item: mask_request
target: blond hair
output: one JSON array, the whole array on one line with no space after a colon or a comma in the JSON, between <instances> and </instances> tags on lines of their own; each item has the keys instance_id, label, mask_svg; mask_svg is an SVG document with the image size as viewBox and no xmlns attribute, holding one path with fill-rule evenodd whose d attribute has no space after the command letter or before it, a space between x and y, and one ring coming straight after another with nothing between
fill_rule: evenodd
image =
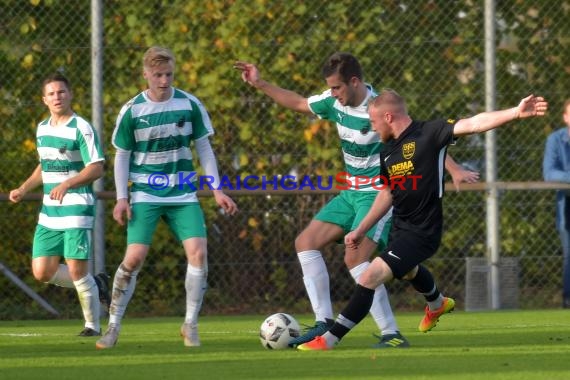
<instances>
[{"instance_id":1,"label":"blond hair","mask_svg":"<svg viewBox=\"0 0 570 380\"><path fill-rule=\"evenodd\" d=\"M174 66L175 60L174 55L171 50L163 47L157 46L153 46L148 49L145 53L143 57L143 64L145 68L151 68L157 66L161 64L172 62Z\"/></svg>"}]
</instances>

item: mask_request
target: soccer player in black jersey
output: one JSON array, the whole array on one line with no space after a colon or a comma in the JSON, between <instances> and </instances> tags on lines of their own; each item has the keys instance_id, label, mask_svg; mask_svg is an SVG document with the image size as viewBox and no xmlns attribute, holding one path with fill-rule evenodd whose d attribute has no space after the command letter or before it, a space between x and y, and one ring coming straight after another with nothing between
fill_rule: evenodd
<instances>
[{"instance_id":1,"label":"soccer player in black jersey","mask_svg":"<svg viewBox=\"0 0 570 380\"><path fill-rule=\"evenodd\" d=\"M352 247L358 246L366 231L375 223L393 206L393 225L388 246L375 258L361 277L349 303L339 315L329 331L307 343L298 346L298 350L325 350L333 348L344 336L366 316L376 287L394 278L408 280L417 291L425 296L427 301L426 313L419 326L420 331L427 332L435 326L440 316L453 310L455 304L453 299L442 295L437 288L431 273L421 263L432 256L440 245L443 223L442 206L443 184L443 166L447 147L459 136L485 132L517 119L542 116L547 112L548 104L543 98L531 95L521 100L518 106L504 110L484 112L467 119L420 121L412 120L408 114L404 99L393 90L383 90L368 106L371 126L386 144L381 156L381 174L386 177L389 190L379 192L371 209L355 230L345 236L345 245Z\"/></svg>"}]
</instances>

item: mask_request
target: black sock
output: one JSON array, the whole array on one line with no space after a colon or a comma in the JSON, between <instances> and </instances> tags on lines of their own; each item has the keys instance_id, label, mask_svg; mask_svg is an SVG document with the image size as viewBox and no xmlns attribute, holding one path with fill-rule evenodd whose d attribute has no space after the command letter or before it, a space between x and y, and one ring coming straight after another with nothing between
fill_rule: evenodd
<instances>
[{"instance_id":1,"label":"black sock","mask_svg":"<svg viewBox=\"0 0 570 380\"><path fill-rule=\"evenodd\" d=\"M440 293L436 285L433 277L430 271L422 265L419 265L417 274L413 279L409 281L416 290L423 295L428 302L436 300L439 297Z\"/></svg>"},{"instance_id":2,"label":"black sock","mask_svg":"<svg viewBox=\"0 0 570 380\"><path fill-rule=\"evenodd\" d=\"M358 284L349 302L340 314L332 328L330 329L330 333L341 339L345 335L367 315L372 304L374 295L375 289L369 289Z\"/></svg>"}]
</instances>

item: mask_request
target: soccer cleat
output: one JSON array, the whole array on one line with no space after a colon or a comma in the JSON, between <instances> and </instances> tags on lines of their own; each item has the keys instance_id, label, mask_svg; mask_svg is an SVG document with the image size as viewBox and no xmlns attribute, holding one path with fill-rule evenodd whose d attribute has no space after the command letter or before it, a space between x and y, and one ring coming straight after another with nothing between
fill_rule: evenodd
<instances>
[{"instance_id":1,"label":"soccer cleat","mask_svg":"<svg viewBox=\"0 0 570 380\"><path fill-rule=\"evenodd\" d=\"M105 333L96 343L96 349L107 349L111 348L115 346L118 340L119 331L119 327L115 324L110 324L107 331Z\"/></svg>"},{"instance_id":2,"label":"soccer cleat","mask_svg":"<svg viewBox=\"0 0 570 380\"><path fill-rule=\"evenodd\" d=\"M189 323L184 323L181 327L180 334L183 338L185 346L190 347L199 347L201 344L198 333L198 325L193 325Z\"/></svg>"},{"instance_id":3,"label":"soccer cleat","mask_svg":"<svg viewBox=\"0 0 570 380\"><path fill-rule=\"evenodd\" d=\"M301 344L297 346L297 350L304 351L319 351L328 350L332 349L332 347L328 347L327 344L326 339L322 336L317 336L312 340L306 343Z\"/></svg>"},{"instance_id":4,"label":"soccer cleat","mask_svg":"<svg viewBox=\"0 0 570 380\"><path fill-rule=\"evenodd\" d=\"M84 337L101 336L101 332L87 327L85 327L77 336Z\"/></svg>"},{"instance_id":5,"label":"soccer cleat","mask_svg":"<svg viewBox=\"0 0 570 380\"><path fill-rule=\"evenodd\" d=\"M406 348L410 346L410 345L406 338L398 331L396 333L383 335L382 336L374 335L378 339L380 341L372 346L374 348Z\"/></svg>"},{"instance_id":6,"label":"soccer cleat","mask_svg":"<svg viewBox=\"0 0 570 380\"><path fill-rule=\"evenodd\" d=\"M100 302L107 306L109 309L111 302L110 290L108 283L110 278L107 274L103 272L93 276L99 291L99 296Z\"/></svg>"},{"instance_id":7,"label":"soccer cleat","mask_svg":"<svg viewBox=\"0 0 570 380\"><path fill-rule=\"evenodd\" d=\"M425 332L429 331L436 326L439 319L442 315L450 312L454 310L455 305L455 301L451 298L445 297L441 306L441 307L434 311L429 310L429 306L426 306L425 311L425 316L421 321L418 328L420 332Z\"/></svg>"},{"instance_id":8,"label":"soccer cleat","mask_svg":"<svg viewBox=\"0 0 570 380\"><path fill-rule=\"evenodd\" d=\"M327 319L324 321L317 321L314 326L310 327L306 330L304 334L291 340L288 345L291 347L296 347L301 344L306 343L321 335L322 335L326 332L333 326L334 322L332 319Z\"/></svg>"}]
</instances>

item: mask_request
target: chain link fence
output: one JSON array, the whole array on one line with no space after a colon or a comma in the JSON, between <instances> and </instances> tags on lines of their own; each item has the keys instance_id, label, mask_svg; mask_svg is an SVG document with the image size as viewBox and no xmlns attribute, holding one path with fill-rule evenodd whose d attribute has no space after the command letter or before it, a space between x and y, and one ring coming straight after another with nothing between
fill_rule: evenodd
<instances>
[{"instance_id":1,"label":"chain link fence","mask_svg":"<svg viewBox=\"0 0 570 380\"><path fill-rule=\"evenodd\" d=\"M102 138L106 151L107 161L104 190L113 192L111 134L120 106L146 86L141 74L142 53L155 43L172 48L177 57L176 86L196 94L210 112L216 131L213 141L221 172L229 178L248 175L333 175L343 169L335 126L285 110L243 83L231 64L237 59L256 62L265 79L306 96L322 92L326 87L320 72L322 61L336 50L348 51L359 57L367 80L377 88L393 87L407 98L412 116L420 119L467 116L485 110L484 1L465 0L445 1L432 0L406 1L381 0L304 2L300 1L143 0L136 2L102 0L104 37ZM532 92L546 96L552 109L547 118L524 122L497 131L497 172L499 181L529 183L519 189L500 189L500 253L515 269L504 296L510 307L549 308L561 306L561 248L554 225L554 190L532 187L542 180L541 168L544 142L548 133L561 125L562 104L568 96L570 27L567 22L570 4L567 0L525 2L504 0L496 3L496 108L514 106L521 98ZM40 204L36 199L13 206L6 195L29 175L37 163L35 148L35 125L48 115L41 99L41 79L54 70L62 70L71 80L74 93L73 110L89 119L91 115L91 4L86 0L0 0L0 118L2 125L0 148L0 319L50 317L49 313L10 280L12 273L53 306L61 317L81 317L74 291L41 284L32 278L30 266L32 237ZM209 288L202 313L265 313L281 310L292 312L310 312L294 248L295 237L332 195L326 192L278 193L258 191L233 195L241 210L236 218L223 215L208 196L202 200L208 222L209 256ZM440 252L426 264L432 269L442 290L457 299L460 308L469 309L466 290L471 289L473 297L487 297L467 283L467 277L487 283L487 267L473 266L473 260L486 257L486 192L484 186L454 192L449 185L445 200L446 231ZM159 226L127 315L181 315L184 311L184 252L163 224ZM113 198L105 198L105 270L113 275L125 251L126 232L112 220ZM351 295L354 284L343 263L343 246L332 245L324 253L330 272L333 298L339 308ZM457 162L485 174L485 136L471 136L449 149ZM388 285L394 310L419 310L424 302L407 283L397 281Z\"/></svg>"}]
</instances>

